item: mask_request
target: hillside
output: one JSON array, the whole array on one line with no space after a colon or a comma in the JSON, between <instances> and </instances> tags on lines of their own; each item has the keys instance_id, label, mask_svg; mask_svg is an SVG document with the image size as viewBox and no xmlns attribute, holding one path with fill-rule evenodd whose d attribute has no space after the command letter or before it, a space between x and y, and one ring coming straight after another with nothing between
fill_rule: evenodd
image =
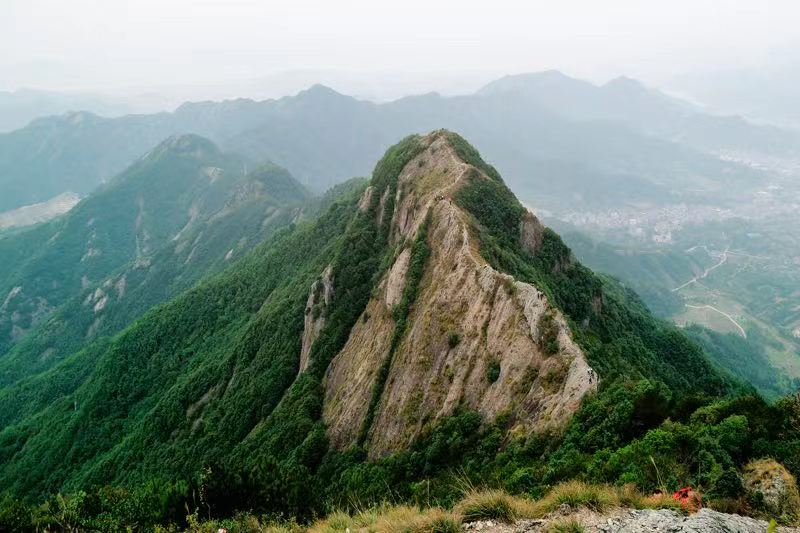
<instances>
[{"instance_id":1,"label":"hillside","mask_svg":"<svg viewBox=\"0 0 800 533\"><path fill-rule=\"evenodd\" d=\"M0 383L7 384L45 370L92 341L120 330L149 308L191 287L196 281L227 266L275 230L299 218L309 207L310 196L284 169L268 164L244 175L242 159L223 153L207 140L194 136L181 136L165 141L96 193L85 199L63 218L0 240L0 247L10 252L1 272L0 292L7 295L0 311Z\"/></svg>"},{"instance_id":2,"label":"hillside","mask_svg":"<svg viewBox=\"0 0 800 533\"><path fill-rule=\"evenodd\" d=\"M797 391L800 384L800 340L794 333L800 323L797 292L796 239L783 230L792 223L788 217L774 215L761 220L733 219L717 224L689 225L673 232L671 242L651 244L618 232L610 242L597 241L562 227L563 236L580 260L597 271L613 275L637 292L656 315L689 327L689 334L703 345L713 360L729 371L757 387L762 394L771 399Z\"/></svg>"},{"instance_id":3,"label":"hillside","mask_svg":"<svg viewBox=\"0 0 800 533\"><path fill-rule=\"evenodd\" d=\"M721 474L767 452L798 471L791 451L798 441L790 400L775 408L754 397L709 402L748 390L713 369L701 350L673 327L652 317L632 293L595 275L576 261L558 236L521 207L497 173L461 137L443 130L421 137L413 135L390 149L377 165L369 184L337 200L320 219L281 230L226 270L151 310L112 339L91 344L36 378L39 407L19 418L4 411L17 409L3 401L0 415L9 423L0 434L0 485L35 502L57 491L73 492L99 485L128 487L127 498L161 501L151 515L126 520L182 520L182 501L199 488L212 515L230 516L237 510L281 513L301 519L354 498L367 503L387 498L414 498L423 480L436 501L452 501L450 470L458 467L470 480L493 479L514 490L537 494L556 481L583 475L609 482L633 481L648 491L661 484L646 457L655 457L670 483L718 484ZM682 438L695 459L685 462L676 446L654 449L659 439Z\"/></svg>"}]
</instances>

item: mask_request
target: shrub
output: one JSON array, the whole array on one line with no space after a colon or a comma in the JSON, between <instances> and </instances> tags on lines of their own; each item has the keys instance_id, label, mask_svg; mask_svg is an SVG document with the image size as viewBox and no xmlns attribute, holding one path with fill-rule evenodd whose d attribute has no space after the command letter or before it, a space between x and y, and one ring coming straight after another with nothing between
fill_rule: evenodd
<instances>
[{"instance_id":1,"label":"shrub","mask_svg":"<svg viewBox=\"0 0 800 533\"><path fill-rule=\"evenodd\" d=\"M461 336L456 332L449 332L448 337L448 345L451 349L456 347L461 341Z\"/></svg>"},{"instance_id":2,"label":"shrub","mask_svg":"<svg viewBox=\"0 0 800 533\"><path fill-rule=\"evenodd\" d=\"M743 494L744 489L741 477L737 471L732 468L728 468L721 473L713 483L709 491L709 495L718 498L737 498Z\"/></svg>"},{"instance_id":3,"label":"shrub","mask_svg":"<svg viewBox=\"0 0 800 533\"><path fill-rule=\"evenodd\" d=\"M493 358L489 361L487 367L486 374L488 382L492 383L496 382L499 377L501 369L500 363L497 359Z\"/></svg>"}]
</instances>

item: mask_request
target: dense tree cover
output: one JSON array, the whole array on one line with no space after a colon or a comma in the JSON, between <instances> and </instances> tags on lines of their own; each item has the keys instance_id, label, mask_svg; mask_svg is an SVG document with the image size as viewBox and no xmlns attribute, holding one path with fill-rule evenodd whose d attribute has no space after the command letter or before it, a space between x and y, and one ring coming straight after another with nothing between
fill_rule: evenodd
<instances>
[{"instance_id":1,"label":"dense tree cover","mask_svg":"<svg viewBox=\"0 0 800 533\"><path fill-rule=\"evenodd\" d=\"M685 332L705 350L715 364L757 388L760 393L772 399L799 390L791 369L796 366L799 344L790 336L799 308L792 298L780 297L793 292L797 284L797 270L788 251L796 247L784 230L787 221L778 218L767 223L730 219L723 223L711 222L687 227L673 235L674 242L669 246L627 242L625 236L610 237L615 244L603 243L571 230L561 230L561 234L580 260L596 271L608 273L621 280L638 294L656 316L681 322L703 320L687 310L686 304L702 305L712 296L724 308L723 302L737 302L743 306L741 316L735 319L747 329L747 337L722 334L696 327L686 328ZM734 261L703 280L702 285L686 286L687 292L674 290L719 261L713 254L726 248L748 252L751 256L731 256ZM713 329L713 321L706 323ZM773 258L768 263L763 257Z\"/></svg>"},{"instance_id":2,"label":"dense tree cover","mask_svg":"<svg viewBox=\"0 0 800 533\"><path fill-rule=\"evenodd\" d=\"M765 349L765 345L773 341L765 336L757 327L749 328L747 339L736 333L720 333L695 324L684 329L687 335L703 347L710 360L719 366L742 380L750 383L766 396L771 399L776 399L789 390L800 390L800 380L791 378L784 373L776 372Z\"/></svg>"},{"instance_id":3,"label":"dense tree cover","mask_svg":"<svg viewBox=\"0 0 800 533\"><path fill-rule=\"evenodd\" d=\"M297 464L297 456L313 461L313 450L324 444L324 432L320 430L321 380L328 363L344 343L351 328L369 298L371 288L394 252L387 247L388 222L378 229L375 224L379 193L367 213L355 210L356 194L334 204L319 221L280 232L223 274L150 311L110 343L94 363L90 377L73 392L51 403L47 408L0 433L0 455L3 484L15 493L36 499L58 489L77 489L99 483L135 484L161 473L180 479L190 478L205 465L235 465L248 473L272 470L271 465L284 460L289 471L312 465ZM336 291L326 319L327 325L314 346L309 369L295 381L304 305L309 285L331 263ZM414 137L390 151L376 169L375 182L396 188L396 176L417 150ZM391 219L391 205L387 205L385 219Z\"/></svg>"},{"instance_id":4,"label":"dense tree cover","mask_svg":"<svg viewBox=\"0 0 800 533\"><path fill-rule=\"evenodd\" d=\"M0 293L5 298L14 292L0 311L0 354L4 353L27 331L76 294L89 288L94 290L111 274L133 260L146 257L173 238L192 218L192 210L198 218L217 211L227 197L227 193L243 175L241 158L224 154L207 140L194 136L184 136L166 141L92 195L78 204L65 216L34 229L0 240L2 249L21 250L25 254L15 257L12 253L0 272ZM4 368L0 373L0 382L9 383L19 376L18 372ZM209 168L217 168L218 178L212 182L207 174Z\"/></svg>"},{"instance_id":5,"label":"dense tree cover","mask_svg":"<svg viewBox=\"0 0 800 533\"><path fill-rule=\"evenodd\" d=\"M205 140L190 137L184 146L160 146L107 188L82 202L62 220L16 236L11 244L0 238L0 246L27 248L30 241L39 242L42 230L51 237L26 259L17 260L9 285L22 287L17 297L23 302L35 301L37 294L47 299L47 309L34 329L0 354L0 383L23 385L97 339L118 332L145 311L194 285L199 279L225 268L277 229L299 219L314 216L320 206L286 170L269 163L243 176L239 159L224 155ZM49 267L58 273L71 273L60 284L60 291L43 290L55 280ZM91 277L87 270L104 256L107 260L111 250L121 254L119 258L101 265ZM108 232L108 239L119 239L119 247L107 248L96 243L96 236ZM62 253L63 241L76 242L87 240L68 254ZM12 401L20 395L14 388L6 387L0 393ZM97 246L98 257L83 255L87 246ZM150 199L166 189L169 194L155 202ZM18 310L11 304L6 315ZM165 222L177 214L176 223ZM169 187L154 186L165 181Z\"/></svg>"},{"instance_id":6,"label":"dense tree cover","mask_svg":"<svg viewBox=\"0 0 800 533\"><path fill-rule=\"evenodd\" d=\"M50 499L43 505L28 505L8 495L0 499L0 525L57 523L61 520L111 531L130 525L148 526L157 523L184 523L185 515L194 512L210 517L225 517L244 510L258 514L305 517L356 504L362 506L383 501L408 501L423 505L449 505L460 498L465 484L487 485L539 497L560 480L576 478L594 482L634 483L646 491L670 491L686 485L697 487L710 499L738 497L743 493L737 468L752 458L775 457L797 475L800 471L796 450L800 447L800 397L789 397L771 406L754 395L712 402L707 396L675 397L663 383L645 381L618 381L605 386L582 406L563 434L543 434L508 440L505 418L485 427L478 412L460 411L443 420L408 450L370 463L361 447L342 453L324 452L323 436L312 431L308 438L318 443L315 470L301 466L308 456L296 455L293 463L269 461L236 476L222 469L209 468L180 483L157 479L130 490L103 488Z\"/></svg>"},{"instance_id":7,"label":"dense tree cover","mask_svg":"<svg viewBox=\"0 0 800 533\"><path fill-rule=\"evenodd\" d=\"M0 431L0 484L10 492L0 505L1 520L52 520L34 503L50 499L54 515L69 513L72 521L105 521L103 529L181 520L176 508L211 516L230 516L242 510L308 519L337 505L393 499L448 503L458 496L453 473L467 481L494 484L536 496L556 482L573 477L618 483L635 482L646 490L692 482L720 495L731 493L731 474L748 458L771 454L798 474L795 453L800 442L798 398L773 406L754 396L720 399L723 394L740 391L735 381L719 374L704 358L700 349L675 329L653 318L634 294L579 265L555 233L544 229L540 248L533 256L518 242L522 208L501 181L484 179L474 172L455 199L475 217L481 251L494 266L539 286L569 319L576 336L603 380L600 391L585 401L564 432L515 438L506 415L487 426L477 413L460 410L431 429L407 450L372 462L366 460L367 423L360 444L342 453L329 448L321 416L324 374L368 302L372 289L406 243L391 246L389 233L399 173L424 146L420 138L411 136L389 150L374 170L371 204L358 209L359 187L333 203L317 222L294 225L278 232L229 269L148 312L96 352L88 349L65 361L66 368L94 367L74 390L44 387L54 394L45 407ZM331 303L323 309L325 324L311 351L309 368L298 375L304 309L310 286L330 264L334 289ZM409 281L394 314L398 343L429 253L425 228L412 245Z\"/></svg>"}]
</instances>

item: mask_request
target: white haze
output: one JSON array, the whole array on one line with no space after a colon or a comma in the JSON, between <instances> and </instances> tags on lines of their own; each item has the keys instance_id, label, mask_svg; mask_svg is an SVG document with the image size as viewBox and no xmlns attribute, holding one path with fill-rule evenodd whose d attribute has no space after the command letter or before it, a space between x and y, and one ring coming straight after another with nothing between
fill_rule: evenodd
<instances>
[{"instance_id":1,"label":"white haze","mask_svg":"<svg viewBox=\"0 0 800 533\"><path fill-rule=\"evenodd\" d=\"M459 0L406 0L394 2L371 0L320 1L299 0L1 0L0 15L0 91L23 87L132 96L149 103L239 96L268 97L291 93L317 80L358 96L380 99L432 90L450 93L469 91L502 74L557 68L575 76L601 81L623 73L655 83L697 70L756 66L769 61L771 50L793 45L800 19L800 3L783 0L675 0L668 2L636 0L581 1Z\"/></svg>"}]
</instances>

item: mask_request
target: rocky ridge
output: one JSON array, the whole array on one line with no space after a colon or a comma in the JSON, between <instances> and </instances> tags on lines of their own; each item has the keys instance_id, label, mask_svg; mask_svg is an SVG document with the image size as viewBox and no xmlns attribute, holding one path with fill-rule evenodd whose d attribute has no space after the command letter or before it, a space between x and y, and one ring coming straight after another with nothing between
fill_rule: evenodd
<instances>
[{"instance_id":1,"label":"rocky ridge","mask_svg":"<svg viewBox=\"0 0 800 533\"><path fill-rule=\"evenodd\" d=\"M469 179L493 179L458 156L446 132L435 132L423 139L424 149L406 165L399 176L390 226L390 240L399 250L342 349L330 365L325 380L324 418L331 441L340 450L366 438L370 457L377 457L406 447L431 424L462 406L480 412L489 423L502 414L509 414L515 422L514 431L523 433L563 424L576 409L584 395L596 389L598 378L573 338L565 319L538 288L493 269L481 256L474 235L476 221L452 200ZM391 339L397 321L393 314L406 286L412 246L425 225L429 255L402 339L392 354ZM521 240L534 252L543 226L529 213L520 225ZM366 190L358 206L363 210L373 201L379 202L375 224L382 224L388 189L378 201L372 187ZM378 404L370 414L370 399L376 386L381 387L379 375L384 364L389 366Z\"/></svg>"}]
</instances>

